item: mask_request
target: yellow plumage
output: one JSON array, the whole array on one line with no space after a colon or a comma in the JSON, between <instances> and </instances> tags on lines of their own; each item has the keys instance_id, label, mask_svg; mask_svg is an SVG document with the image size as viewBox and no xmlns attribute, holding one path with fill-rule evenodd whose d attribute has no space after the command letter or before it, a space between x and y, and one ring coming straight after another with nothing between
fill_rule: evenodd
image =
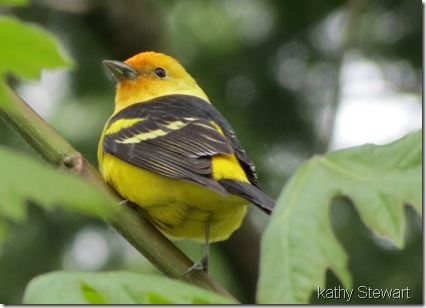
<instances>
[{"instance_id":1,"label":"yellow plumage","mask_svg":"<svg viewBox=\"0 0 426 308\"><path fill-rule=\"evenodd\" d=\"M193 79L176 60L166 55L152 52L143 52L123 62L111 61L104 62L118 81L113 114L106 124L99 143L98 158L101 172L106 181L112 185L122 197L142 207L156 226L166 235L173 238L185 238L203 242L206 237L206 228L210 229L207 241L218 241L227 239L240 225L247 210L247 206L251 201L269 213L275 203L257 188L253 166L235 136L230 126L217 110L212 107L206 95Z\"/></svg>"},{"instance_id":2,"label":"yellow plumage","mask_svg":"<svg viewBox=\"0 0 426 308\"><path fill-rule=\"evenodd\" d=\"M247 200L234 195L224 196L199 185L180 180L167 177L136 167L109 154L102 156L103 175L107 182L111 183L123 198L131 201L141 206L147 211L158 228L167 235L173 238L186 238L201 242L205 240L205 223L208 217L211 216L210 229L210 241L218 241L227 239L231 233L239 227L246 211ZM217 169L221 170L219 164Z\"/></svg>"}]
</instances>

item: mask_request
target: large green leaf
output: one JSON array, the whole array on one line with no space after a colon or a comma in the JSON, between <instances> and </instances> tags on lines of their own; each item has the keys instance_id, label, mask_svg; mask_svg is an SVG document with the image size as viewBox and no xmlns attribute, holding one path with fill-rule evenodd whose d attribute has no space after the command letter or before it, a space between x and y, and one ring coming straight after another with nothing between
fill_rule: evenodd
<instances>
[{"instance_id":1,"label":"large green leaf","mask_svg":"<svg viewBox=\"0 0 426 308\"><path fill-rule=\"evenodd\" d=\"M322 156L315 157L303 165L289 181L277 201L277 205L263 237L262 248L261 273L257 298L259 303L307 303L313 290L319 287L324 288L326 270L331 269L347 288L351 288L351 278L348 268L348 257L334 235L330 220L330 205L334 197L345 196L350 198L365 224L379 235L390 238L399 248L403 247L403 225L404 219L403 204L411 204L420 214L422 205L422 135L420 131L411 134L391 144L383 146L366 145L338 151Z\"/></svg>"},{"instance_id":2,"label":"large green leaf","mask_svg":"<svg viewBox=\"0 0 426 308\"><path fill-rule=\"evenodd\" d=\"M230 304L234 303L229 299L216 294L182 282L159 276L143 275L133 273L121 272L98 273L54 272L37 277L32 280L27 287L24 296L23 302L26 304Z\"/></svg>"},{"instance_id":3,"label":"large green leaf","mask_svg":"<svg viewBox=\"0 0 426 308\"><path fill-rule=\"evenodd\" d=\"M57 170L54 170L46 165L41 163L30 157L4 147L0 147L0 241L4 233L4 223L6 219L17 221L22 221L26 216L26 206L28 201L33 201L45 208L51 208L55 206L62 206L72 210L100 217L105 217L111 208L116 205L114 200L102 192L96 189L81 178L77 176Z\"/></svg>"}]
</instances>

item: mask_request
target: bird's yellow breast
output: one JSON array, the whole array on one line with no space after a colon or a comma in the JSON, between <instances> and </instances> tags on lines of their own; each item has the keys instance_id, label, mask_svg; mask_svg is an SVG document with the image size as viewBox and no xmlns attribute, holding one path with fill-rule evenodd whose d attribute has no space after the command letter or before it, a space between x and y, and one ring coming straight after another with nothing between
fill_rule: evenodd
<instances>
[{"instance_id":1,"label":"bird's yellow breast","mask_svg":"<svg viewBox=\"0 0 426 308\"><path fill-rule=\"evenodd\" d=\"M98 153L102 173L104 177L119 193L122 197L135 203L145 209L156 226L169 237L176 238L186 238L202 242L205 238L205 222L210 216L210 242L227 239L240 225L245 214L248 201L240 197L233 195L223 196L207 188L189 182L160 175L132 165L109 154ZM225 164L230 164L227 160L221 157ZM215 171L222 174L219 169Z\"/></svg>"}]
</instances>

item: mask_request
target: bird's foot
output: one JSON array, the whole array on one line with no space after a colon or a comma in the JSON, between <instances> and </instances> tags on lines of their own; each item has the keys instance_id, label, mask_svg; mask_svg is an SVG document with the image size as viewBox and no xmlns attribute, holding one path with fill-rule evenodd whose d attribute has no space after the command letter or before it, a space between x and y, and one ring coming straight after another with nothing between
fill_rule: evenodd
<instances>
[{"instance_id":1,"label":"bird's foot","mask_svg":"<svg viewBox=\"0 0 426 308\"><path fill-rule=\"evenodd\" d=\"M186 276L188 274L192 272L199 271L203 271L207 273L208 273L209 261L208 257L207 256L203 256L199 262L193 264L182 276Z\"/></svg>"}]
</instances>

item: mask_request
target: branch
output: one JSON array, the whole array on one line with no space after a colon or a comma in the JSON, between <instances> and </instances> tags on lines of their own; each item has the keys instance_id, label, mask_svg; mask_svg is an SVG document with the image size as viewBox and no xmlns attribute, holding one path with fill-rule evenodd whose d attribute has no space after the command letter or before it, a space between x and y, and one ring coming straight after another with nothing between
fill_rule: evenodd
<instances>
[{"instance_id":1,"label":"branch","mask_svg":"<svg viewBox=\"0 0 426 308\"><path fill-rule=\"evenodd\" d=\"M341 87L341 80L342 70L344 63L344 57L346 53L352 46L356 38L356 36L359 30L359 20L362 10L365 6L366 0L347 0L346 7L346 21L342 31L342 39L339 51L335 59L335 64L338 69L338 73L335 80L336 82L336 86L331 99L330 112L327 117L327 124L324 128L323 139L318 145L314 152L321 154L325 152L329 149L330 144L335 125L336 115L342 98Z\"/></svg>"},{"instance_id":2,"label":"branch","mask_svg":"<svg viewBox=\"0 0 426 308\"><path fill-rule=\"evenodd\" d=\"M206 273L202 271L193 272L188 275L182 276L193 263L189 258L160 232L144 217L140 213L125 206L117 206L107 220L107 222L164 274L169 277L187 282L230 298L237 302L236 299ZM0 103L0 117L25 139L30 146L36 150L41 157L53 167L67 170L80 175L90 183L109 194L119 202L121 198L103 179L99 172L78 152L16 94L13 90L9 88L10 96L14 103L14 108L5 107Z\"/></svg>"}]
</instances>

